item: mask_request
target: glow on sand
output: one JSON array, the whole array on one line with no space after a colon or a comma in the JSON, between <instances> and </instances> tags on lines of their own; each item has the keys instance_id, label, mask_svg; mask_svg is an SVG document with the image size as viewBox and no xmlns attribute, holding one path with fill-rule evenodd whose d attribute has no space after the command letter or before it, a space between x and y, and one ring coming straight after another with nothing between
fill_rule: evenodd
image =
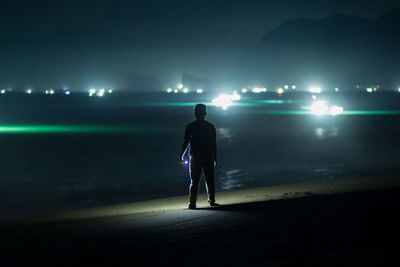
<instances>
[{"instance_id":1,"label":"glow on sand","mask_svg":"<svg viewBox=\"0 0 400 267\"><path fill-rule=\"evenodd\" d=\"M110 126L88 125L0 125L0 134L51 134L74 133L96 133L119 132L128 132L143 133L147 132L160 130L155 127L143 126Z\"/></svg>"}]
</instances>

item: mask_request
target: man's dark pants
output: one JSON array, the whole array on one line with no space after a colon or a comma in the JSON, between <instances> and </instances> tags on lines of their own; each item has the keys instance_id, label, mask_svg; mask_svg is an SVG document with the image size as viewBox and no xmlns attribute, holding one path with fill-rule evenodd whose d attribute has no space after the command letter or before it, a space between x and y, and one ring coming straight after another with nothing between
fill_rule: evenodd
<instances>
[{"instance_id":1,"label":"man's dark pants","mask_svg":"<svg viewBox=\"0 0 400 267\"><path fill-rule=\"evenodd\" d=\"M192 157L190 161L190 166L189 171L191 180L190 189L189 187L190 195L190 204L196 204L197 199L198 195L201 172L203 170L206 182L206 188L208 196L208 202L215 202L215 195L214 172L214 161L207 159L196 159Z\"/></svg>"}]
</instances>

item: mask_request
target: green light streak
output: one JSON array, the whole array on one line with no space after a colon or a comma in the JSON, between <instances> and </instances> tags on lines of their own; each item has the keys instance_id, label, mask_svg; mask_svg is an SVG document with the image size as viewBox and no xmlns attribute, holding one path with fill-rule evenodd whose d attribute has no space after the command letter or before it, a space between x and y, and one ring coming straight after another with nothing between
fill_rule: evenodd
<instances>
[{"instance_id":1,"label":"green light streak","mask_svg":"<svg viewBox=\"0 0 400 267\"><path fill-rule=\"evenodd\" d=\"M269 104L288 104L295 103L295 101L291 100L278 100L275 99L271 100L261 100L257 101L258 103Z\"/></svg>"},{"instance_id":2,"label":"green light streak","mask_svg":"<svg viewBox=\"0 0 400 267\"><path fill-rule=\"evenodd\" d=\"M400 115L400 110L375 110L369 111L357 110L353 110L355 111L349 110L351 111L344 111L342 115Z\"/></svg>"},{"instance_id":3,"label":"green light streak","mask_svg":"<svg viewBox=\"0 0 400 267\"><path fill-rule=\"evenodd\" d=\"M273 110L275 111L267 110L263 110L261 111L252 111L251 113L259 114L274 115L309 115L321 117L326 116L332 116L328 114L324 115L316 115L306 110L277 110L279 111ZM346 116L353 115L400 115L400 110L381 110L371 111L353 110L355 111L349 110L350 111L345 111L341 114L335 116L339 116L348 115Z\"/></svg>"},{"instance_id":4,"label":"green light streak","mask_svg":"<svg viewBox=\"0 0 400 267\"><path fill-rule=\"evenodd\" d=\"M126 132L143 133L147 132L160 130L161 129L156 127L140 126L108 126L86 125L0 125L0 134L48 134L71 133L99 133Z\"/></svg>"},{"instance_id":5,"label":"green light streak","mask_svg":"<svg viewBox=\"0 0 400 267\"><path fill-rule=\"evenodd\" d=\"M157 106L164 107L193 107L197 104L202 103L208 105L212 105L212 103L196 102L156 102L154 103L145 103L135 104L135 106L146 106L153 107Z\"/></svg>"}]
</instances>

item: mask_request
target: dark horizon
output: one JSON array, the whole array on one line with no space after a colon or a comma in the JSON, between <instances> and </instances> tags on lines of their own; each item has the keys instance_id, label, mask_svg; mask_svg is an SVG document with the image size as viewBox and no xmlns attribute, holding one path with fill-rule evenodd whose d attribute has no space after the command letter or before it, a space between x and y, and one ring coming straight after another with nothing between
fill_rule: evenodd
<instances>
[{"instance_id":1,"label":"dark horizon","mask_svg":"<svg viewBox=\"0 0 400 267\"><path fill-rule=\"evenodd\" d=\"M242 0L227 4L220 1L187 2L183 1L127 3L116 1L57 2L57 4L47 1L31 3L26 1L16 4L10 1L4 4L1 20L2 36L0 40L2 63L0 78L0 88L58 88L65 87L86 91L89 87L102 88L114 88L132 90L147 90L153 86L161 90L183 81L184 75L213 84L215 88L236 86L237 87L260 83L264 86L274 86L280 83L291 82L284 74L281 67L273 70L263 62L278 60L267 55L260 65L244 64L266 40L290 23L299 25L305 21L316 24L322 23L340 13L349 18L363 17L367 25L399 7L395 1L374 1L362 4L358 1L328 1L322 5L317 1L298 1L294 3L287 1L252 1L248 3ZM391 70L392 64L383 65L379 62L380 67L387 75L379 75L371 81L361 81L366 77L372 76L361 71L356 80L350 80L349 83L359 83L386 82L397 69ZM319 73L311 68L314 73L304 80L298 79L293 82L306 84L308 79L312 82ZM304 69L301 64L286 75L293 77L292 72L305 77L298 69ZM257 70L266 67L267 75L254 71L252 67ZM389 80L388 85L397 87L396 80ZM337 79L329 75L321 81ZM290 47L281 46L282 50L290 52ZM312 54L314 61L318 61L318 54ZM272 48L268 48L271 54L277 53ZM330 64L328 59L324 59L323 64ZM376 52L383 47L375 47ZM321 78L328 75L321 73ZM361 67L355 63L354 68ZM385 37L389 33L381 33ZM264 75L269 79L263 80Z\"/></svg>"}]
</instances>

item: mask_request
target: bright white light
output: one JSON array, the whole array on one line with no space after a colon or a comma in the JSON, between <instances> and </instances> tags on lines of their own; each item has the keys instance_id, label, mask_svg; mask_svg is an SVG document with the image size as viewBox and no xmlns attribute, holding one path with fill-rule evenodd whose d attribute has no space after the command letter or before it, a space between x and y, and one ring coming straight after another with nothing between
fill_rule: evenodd
<instances>
[{"instance_id":1,"label":"bright white light","mask_svg":"<svg viewBox=\"0 0 400 267\"><path fill-rule=\"evenodd\" d=\"M292 85L292 89L295 90L296 88L296 86L294 85Z\"/></svg>"},{"instance_id":2,"label":"bright white light","mask_svg":"<svg viewBox=\"0 0 400 267\"><path fill-rule=\"evenodd\" d=\"M245 88L241 89L242 93L247 93L249 91ZM399 87L399 91L400 93L400 89Z\"/></svg>"},{"instance_id":3,"label":"bright white light","mask_svg":"<svg viewBox=\"0 0 400 267\"><path fill-rule=\"evenodd\" d=\"M398 88L398 92L400 92L400 88Z\"/></svg>"},{"instance_id":4,"label":"bright white light","mask_svg":"<svg viewBox=\"0 0 400 267\"><path fill-rule=\"evenodd\" d=\"M26 92L27 94L31 94L32 92L32 90L31 89L27 89Z\"/></svg>"},{"instance_id":5,"label":"bright white light","mask_svg":"<svg viewBox=\"0 0 400 267\"><path fill-rule=\"evenodd\" d=\"M228 107L234 104L233 103L231 100L230 96L225 94L221 94L223 95L220 95L216 98L212 100L212 104L218 107L220 107L224 110L227 110Z\"/></svg>"},{"instance_id":6,"label":"bright white light","mask_svg":"<svg viewBox=\"0 0 400 267\"><path fill-rule=\"evenodd\" d=\"M179 84L177 88L180 89L184 88L183 87L183 84Z\"/></svg>"},{"instance_id":7,"label":"bright white light","mask_svg":"<svg viewBox=\"0 0 400 267\"><path fill-rule=\"evenodd\" d=\"M54 90L53 89L49 89L51 90L49 91L52 96L54 94Z\"/></svg>"},{"instance_id":8,"label":"bright white light","mask_svg":"<svg viewBox=\"0 0 400 267\"><path fill-rule=\"evenodd\" d=\"M203 93L203 89L198 89L195 91L199 94Z\"/></svg>"},{"instance_id":9,"label":"bright white light","mask_svg":"<svg viewBox=\"0 0 400 267\"><path fill-rule=\"evenodd\" d=\"M231 101L237 101L241 99L240 95L235 92L234 93L230 95L224 94L219 95L218 97L212 100L212 104L223 109L223 110L227 110L228 107L233 105L235 103Z\"/></svg>"},{"instance_id":10,"label":"bright white light","mask_svg":"<svg viewBox=\"0 0 400 267\"><path fill-rule=\"evenodd\" d=\"M330 110L328 105L326 101L322 100L321 100L314 102L312 106L311 107L311 113L315 114L316 115L323 115L328 114L329 110Z\"/></svg>"},{"instance_id":11,"label":"bright white light","mask_svg":"<svg viewBox=\"0 0 400 267\"><path fill-rule=\"evenodd\" d=\"M339 88L335 88L335 92L339 92Z\"/></svg>"},{"instance_id":12,"label":"bright white light","mask_svg":"<svg viewBox=\"0 0 400 267\"><path fill-rule=\"evenodd\" d=\"M190 91L186 88L184 88L183 91L183 93L188 93Z\"/></svg>"},{"instance_id":13,"label":"bright white light","mask_svg":"<svg viewBox=\"0 0 400 267\"><path fill-rule=\"evenodd\" d=\"M96 93L96 89L93 89L93 88L89 90L89 97L91 97Z\"/></svg>"},{"instance_id":14,"label":"bright white light","mask_svg":"<svg viewBox=\"0 0 400 267\"><path fill-rule=\"evenodd\" d=\"M167 93L171 93L172 91L171 87L170 89L169 87L167 90Z\"/></svg>"},{"instance_id":15,"label":"bright white light","mask_svg":"<svg viewBox=\"0 0 400 267\"><path fill-rule=\"evenodd\" d=\"M328 101L322 100L318 100L320 101L315 101L313 105L312 105L310 109L312 114L319 115L330 115L335 116L343 113L343 107L335 105L334 105L330 107L327 102Z\"/></svg>"},{"instance_id":16,"label":"bright white light","mask_svg":"<svg viewBox=\"0 0 400 267\"><path fill-rule=\"evenodd\" d=\"M335 105L334 105L330 107L329 114L333 116L335 116L343 113L343 107Z\"/></svg>"},{"instance_id":17,"label":"bright white light","mask_svg":"<svg viewBox=\"0 0 400 267\"><path fill-rule=\"evenodd\" d=\"M70 90L65 90L65 94L68 95L72 94L71 93Z\"/></svg>"},{"instance_id":18,"label":"bright white light","mask_svg":"<svg viewBox=\"0 0 400 267\"><path fill-rule=\"evenodd\" d=\"M289 87L290 86L286 85L285 84L284 89L288 89Z\"/></svg>"},{"instance_id":19,"label":"bright white light","mask_svg":"<svg viewBox=\"0 0 400 267\"><path fill-rule=\"evenodd\" d=\"M278 94L283 94L285 92L282 88L278 88L277 91Z\"/></svg>"},{"instance_id":20,"label":"bright white light","mask_svg":"<svg viewBox=\"0 0 400 267\"><path fill-rule=\"evenodd\" d=\"M366 90L368 93L372 93L374 90L371 88L367 88Z\"/></svg>"},{"instance_id":21,"label":"bright white light","mask_svg":"<svg viewBox=\"0 0 400 267\"><path fill-rule=\"evenodd\" d=\"M105 90L104 89L100 89L97 94L97 96L102 97L103 97Z\"/></svg>"},{"instance_id":22,"label":"bright white light","mask_svg":"<svg viewBox=\"0 0 400 267\"><path fill-rule=\"evenodd\" d=\"M312 95L313 100L316 100L317 99L316 95Z\"/></svg>"},{"instance_id":23,"label":"bright white light","mask_svg":"<svg viewBox=\"0 0 400 267\"><path fill-rule=\"evenodd\" d=\"M108 91L109 94L112 94L113 92L112 88L111 90L110 88Z\"/></svg>"},{"instance_id":24,"label":"bright white light","mask_svg":"<svg viewBox=\"0 0 400 267\"><path fill-rule=\"evenodd\" d=\"M1 94L5 94L6 92L5 88L4 90L3 88L1 91Z\"/></svg>"},{"instance_id":25,"label":"bright white light","mask_svg":"<svg viewBox=\"0 0 400 267\"><path fill-rule=\"evenodd\" d=\"M230 94L231 100L236 101L240 100L241 98L241 96L235 92L231 95Z\"/></svg>"},{"instance_id":26,"label":"bright white light","mask_svg":"<svg viewBox=\"0 0 400 267\"><path fill-rule=\"evenodd\" d=\"M254 93L258 93L265 92L268 90L265 88L256 88L252 89L253 94Z\"/></svg>"},{"instance_id":27,"label":"bright white light","mask_svg":"<svg viewBox=\"0 0 400 267\"><path fill-rule=\"evenodd\" d=\"M175 95L176 94L179 92L176 88L174 91Z\"/></svg>"},{"instance_id":28,"label":"bright white light","mask_svg":"<svg viewBox=\"0 0 400 267\"><path fill-rule=\"evenodd\" d=\"M319 87L311 87L309 90L309 92L314 93L321 93L322 91L323 90Z\"/></svg>"}]
</instances>

